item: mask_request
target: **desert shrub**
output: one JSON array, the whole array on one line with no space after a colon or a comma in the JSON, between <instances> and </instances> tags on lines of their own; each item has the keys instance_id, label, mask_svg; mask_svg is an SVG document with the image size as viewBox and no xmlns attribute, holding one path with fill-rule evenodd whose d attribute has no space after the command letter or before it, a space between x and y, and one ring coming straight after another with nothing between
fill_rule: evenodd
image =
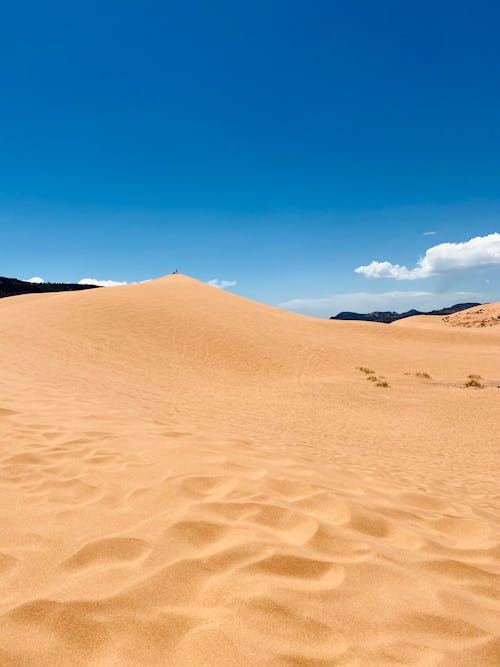
<instances>
[{"instance_id":1,"label":"desert shrub","mask_svg":"<svg viewBox=\"0 0 500 667\"><path fill-rule=\"evenodd\" d=\"M376 382L376 386L379 387L388 388L389 386L388 382L384 380Z\"/></svg>"},{"instance_id":2,"label":"desert shrub","mask_svg":"<svg viewBox=\"0 0 500 667\"><path fill-rule=\"evenodd\" d=\"M357 367L358 370L368 375L373 375L374 373L374 371L366 367L359 366L361 367Z\"/></svg>"},{"instance_id":3,"label":"desert shrub","mask_svg":"<svg viewBox=\"0 0 500 667\"><path fill-rule=\"evenodd\" d=\"M469 374L468 377L468 379L473 380L478 380L482 379L480 375L478 374Z\"/></svg>"},{"instance_id":4,"label":"desert shrub","mask_svg":"<svg viewBox=\"0 0 500 667\"><path fill-rule=\"evenodd\" d=\"M483 388L483 386L477 379L473 378L471 378L466 382L464 386L468 388Z\"/></svg>"},{"instance_id":5,"label":"desert shrub","mask_svg":"<svg viewBox=\"0 0 500 667\"><path fill-rule=\"evenodd\" d=\"M374 382L378 381L378 379L375 375L371 375L366 378L369 381Z\"/></svg>"},{"instance_id":6,"label":"desert shrub","mask_svg":"<svg viewBox=\"0 0 500 667\"><path fill-rule=\"evenodd\" d=\"M417 372L414 374L418 377L424 378L427 379L431 379L431 375L429 373L425 372Z\"/></svg>"}]
</instances>

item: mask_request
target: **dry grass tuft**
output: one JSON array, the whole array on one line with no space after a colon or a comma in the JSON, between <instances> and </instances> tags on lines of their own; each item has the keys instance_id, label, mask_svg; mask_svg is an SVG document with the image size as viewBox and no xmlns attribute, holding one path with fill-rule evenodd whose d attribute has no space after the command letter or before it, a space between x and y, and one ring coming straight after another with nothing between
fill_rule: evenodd
<instances>
[{"instance_id":1,"label":"dry grass tuft","mask_svg":"<svg viewBox=\"0 0 500 667\"><path fill-rule=\"evenodd\" d=\"M431 379L431 375L429 373L425 372L417 372L414 374L418 377L420 377L426 379Z\"/></svg>"},{"instance_id":2,"label":"dry grass tuft","mask_svg":"<svg viewBox=\"0 0 500 667\"><path fill-rule=\"evenodd\" d=\"M485 386L480 383L476 377L481 377L479 376L469 376L470 379L466 382L464 386L468 388L482 388Z\"/></svg>"},{"instance_id":3,"label":"dry grass tuft","mask_svg":"<svg viewBox=\"0 0 500 667\"><path fill-rule=\"evenodd\" d=\"M379 376L381 377L376 376L374 371L366 367L361 366L356 368L367 375L367 380L371 382L375 383L375 386L380 387L385 387L383 388L390 387L384 376Z\"/></svg>"}]
</instances>

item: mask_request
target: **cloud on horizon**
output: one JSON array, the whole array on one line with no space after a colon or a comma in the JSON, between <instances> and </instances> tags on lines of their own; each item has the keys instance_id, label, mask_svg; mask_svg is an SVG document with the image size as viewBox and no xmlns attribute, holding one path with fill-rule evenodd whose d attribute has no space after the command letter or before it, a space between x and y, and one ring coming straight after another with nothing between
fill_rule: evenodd
<instances>
[{"instance_id":1,"label":"cloud on horizon","mask_svg":"<svg viewBox=\"0 0 500 667\"><path fill-rule=\"evenodd\" d=\"M126 281L120 282L121 281L105 280L100 280L92 278L84 278L77 283L80 285L92 285L102 287L113 287L125 285L130 284Z\"/></svg>"},{"instance_id":2,"label":"cloud on horizon","mask_svg":"<svg viewBox=\"0 0 500 667\"><path fill-rule=\"evenodd\" d=\"M94 278L84 278L79 280L77 284L82 285L90 285L107 288L126 285L139 284L135 282L108 280L102 280ZM220 289L226 289L236 285L238 281L232 280L222 280L218 278L215 278L207 281L207 284ZM39 284L46 282L42 277L34 277L25 281L27 282ZM149 282L151 279L139 281L141 283Z\"/></svg>"},{"instance_id":3,"label":"cloud on horizon","mask_svg":"<svg viewBox=\"0 0 500 667\"><path fill-rule=\"evenodd\" d=\"M217 278L215 278L208 281L207 280L207 284L220 289L226 289L234 286L237 285L237 281L231 280L221 280Z\"/></svg>"},{"instance_id":4,"label":"cloud on horizon","mask_svg":"<svg viewBox=\"0 0 500 667\"><path fill-rule=\"evenodd\" d=\"M342 311L347 311L363 313L377 311L394 311L402 312L413 308L426 311L449 306L462 302L481 302L488 301L488 297L481 293L457 291L437 294L427 291L396 290L380 293L359 292L334 294L315 298L297 298L278 304L282 308L321 317L335 315Z\"/></svg>"},{"instance_id":5,"label":"cloud on horizon","mask_svg":"<svg viewBox=\"0 0 500 667\"><path fill-rule=\"evenodd\" d=\"M408 269L405 265L393 264L387 261L373 261L369 264L357 267L354 271L370 279L382 279L411 280L422 279L462 270L470 270L484 268L500 267L500 233L493 233L488 235L475 237L466 242L458 243L443 243L432 247L427 250L424 257L419 259L414 269Z\"/></svg>"}]
</instances>

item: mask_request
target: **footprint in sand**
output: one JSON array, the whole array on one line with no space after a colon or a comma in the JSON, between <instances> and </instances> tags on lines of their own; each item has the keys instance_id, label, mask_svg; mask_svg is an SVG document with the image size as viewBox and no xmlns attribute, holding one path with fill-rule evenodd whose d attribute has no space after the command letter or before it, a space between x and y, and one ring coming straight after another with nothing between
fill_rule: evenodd
<instances>
[{"instance_id":1,"label":"footprint in sand","mask_svg":"<svg viewBox=\"0 0 500 667\"><path fill-rule=\"evenodd\" d=\"M311 665L324 666L338 664L351 664L342 660L348 648L346 640L340 633L334 632L330 626L318 619L306 616L297 605L284 599L279 594L273 595L256 595L240 604L237 609L234 619L228 617L228 623L235 623L240 631L248 633L256 644L261 640L275 651L276 664L291 665Z\"/></svg>"},{"instance_id":2,"label":"footprint in sand","mask_svg":"<svg viewBox=\"0 0 500 667\"><path fill-rule=\"evenodd\" d=\"M9 555L0 552L0 577L14 569L19 562L17 559Z\"/></svg>"},{"instance_id":3,"label":"footprint in sand","mask_svg":"<svg viewBox=\"0 0 500 667\"><path fill-rule=\"evenodd\" d=\"M222 476L190 476L183 479L180 483L181 490L191 496L220 497L226 496L229 493L238 485L238 479Z\"/></svg>"},{"instance_id":4,"label":"footprint in sand","mask_svg":"<svg viewBox=\"0 0 500 667\"><path fill-rule=\"evenodd\" d=\"M41 483L32 491L33 495L44 494L49 502L57 504L80 505L95 499L99 494L98 488L77 478L67 480L59 481L46 481Z\"/></svg>"},{"instance_id":5,"label":"footprint in sand","mask_svg":"<svg viewBox=\"0 0 500 667\"><path fill-rule=\"evenodd\" d=\"M337 586L344 580L344 568L329 561L325 561L297 555L277 553L260 560L245 567L243 572L267 575L271 577L277 577L294 583L301 581L309 585L313 582L319 582L329 587Z\"/></svg>"},{"instance_id":6,"label":"footprint in sand","mask_svg":"<svg viewBox=\"0 0 500 667\"><path fill-rule=\"evenodd\" d=\"M211 522L199 519L201 520L184 520L176 522L167 528L162 534L169 542L176 543L185 547L200 548L211 546L219 542L227 535L229 528L221 523Z\"/></svg>"},{"instance_id":7,"label":"footprint in sand","mask_svg":"<svg viewBox=\"0 0 500 667\"><path fill-rule=\"evenodd\" d=\"M2 463L9 464L32 465L46 465L46 460L41 456L37 455L30 452L24 452L19 454L15 455L3 460Z\"/></svg>"},{"instance_id":8,"label":"footprint in sand","mask_svg":"<svg viewBox=\"0 0 500 667\"><path fill-rule=\"evenodd\" d=\"M90 542L80 549L63 563L64 569L77 570L104 564L109 565L120 562L127 562L136 561L148 554L151 550L150 545L143 540L129 537L117 537L113 538L107 538Z\"/></svg>"},{"instance_id":9,"label":"footprint in sand","mask_svg":"<svg viewBox=\"0 0 500 667\"><path fill-rule=\"evenodd\" d=\"M0 418L2 417L6 417L18 414L16 411L9 409L0 407Z\"/></svg>"}]
</instances>

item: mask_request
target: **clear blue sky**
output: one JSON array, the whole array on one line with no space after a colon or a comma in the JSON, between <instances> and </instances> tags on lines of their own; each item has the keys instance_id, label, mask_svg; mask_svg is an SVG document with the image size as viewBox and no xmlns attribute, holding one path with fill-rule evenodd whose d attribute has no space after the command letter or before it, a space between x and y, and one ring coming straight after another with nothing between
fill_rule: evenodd
<instances>
[{"instance_id":1,"label":"clear blue sky","mask_svg":"<svg viewBox=\"0 0 500 667\"><path fill-rule=\"evenodd\" d=\"M497 239L489 236L481 248L482 260L460 269L461 259L408 281L353 271L376 260L414 268L427 249L443 243L462 243L500 231L500 5L492 1L436 1L240 2L59 1L7 3L0 24L0 275L71 282L86 277L132 282L162 275L176 268L202 280L218 279L238 282L230 289L245 296L322 316L351 305L353 310L448 305L450 301L500 299L500 259L496 263Z\"/></svg>"}]
</instances>

